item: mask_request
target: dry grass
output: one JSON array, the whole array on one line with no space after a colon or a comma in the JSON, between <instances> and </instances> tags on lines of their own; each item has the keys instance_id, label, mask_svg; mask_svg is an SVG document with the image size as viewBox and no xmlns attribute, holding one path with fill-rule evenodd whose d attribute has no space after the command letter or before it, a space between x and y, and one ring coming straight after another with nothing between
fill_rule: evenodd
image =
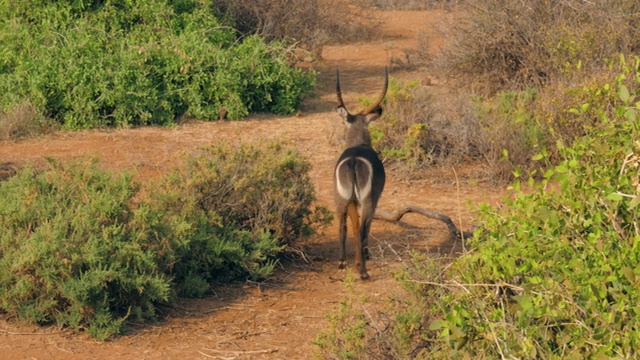
<instances>
[{"instance_id":1,"label":"dry grass","mask_svg":"<svg viewBox=\"0 0 640 360\"><path fill-rule=\"evenodd\" d=\"M409 83L398 83L393 78L384 107L383 119L371 126L375 148L382 153L386 164L400 177L410 179L427 167L439 166L448 167L467 162L483 161L491 146L490 141L484 131L478 117L475 105L466 93L460 93L439 88L437 96L428 88Z\"/></svg>"},{"instance_id":2,"label":"dry grass","mask_svg":"<svg viewBox=\"0 0 640 360\"><path fill-rule=\"evenodd\" d=\"M612 83L609 65L622 54L637 54L640 50L640 3L633 0L615 0L604 2L590 2L579 0L568 0L560 2L530 2L515 0L463 0L446 15L452 18L441 28L435 27L418 33L416 49L407 54L407 63L398 64L405 68L417 68L427 65L437 82L437 94L427 99L421 97L398 105L412 109L395 109L391 106L388 111L419 119L419 123L428 124L428 128L417 142L425 155L420 162L427 165L447 165L482 161L486 173L482 176L493 183L504 183L513 179L514 172L521 171L525 175L534 171L538 165L531 162L531 157L544 149L553 157L557 140L561 140L566 144L582 134L596 119L592 113L577 116L569 113L571 108L592 102L592 92L605 83ZM409 123L397 135L397 142L407 138ZM428 112L423 111L427 103Z\"/></svg>"},{"instance_id":3,"label":"dry grass","mask_svg":"<svg viewBox=\"0 0 640 360\"><path fill-rule=\"evenodd\" d=\"M25 101L17 105L5 112L0 111L0 141L16 140L21 139L38 136L52 131L54 127L52 122L42 118L31 104Z\"/></svg>"},{"instance_id":4,"label":"dry grass","mask_svg":"<svg viewBox=\"0 0 640 360\"><path fill-rule=\"evenodd\" d=\"M505 0L467 0L460 10L465 16L461 16L452 31L446 34L446 47L432 63L439 72L455 75L461 85L474 85L474 91L489 94L504 90L517 90L543 85L568 75L579 69L598 69L620 53L632 53L640 50L640 3L635 0L617 0L602 2L571 0L556 2Z\"/></svg>"},{"instance_id":5,"label":"dry grass","mask_svg":"<svg viewBox=\"0 0 640 360\"><path fill-rule=\"evenodd\" d=\"M214 2L214 8L216 12L224 17L233 19L234 26L241 35L258 34L267 40L294 40L309 51L317 52L324 44L367 40L372 38L376 33L375 29L381 22L372 15L372 10L358 5L363 1L356 0L349 2L334 0L274 0L267 2L258 2L251 0L222 0Z\"/></svg>"}]
</instances>

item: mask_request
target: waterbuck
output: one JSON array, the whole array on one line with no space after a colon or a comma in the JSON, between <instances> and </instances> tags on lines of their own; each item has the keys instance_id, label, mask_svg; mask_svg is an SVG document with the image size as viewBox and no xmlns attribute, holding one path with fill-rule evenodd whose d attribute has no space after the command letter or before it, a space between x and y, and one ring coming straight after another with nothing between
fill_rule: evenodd
<instances>
[{"instance_id":1,"label":"waterbuck","mask_svg":"<svg viewBox=\"0 0 640 360\"><path fill-rule=\"evenodd\" d=\"M337 161L334 173L334 182L336 209L336 213L340 223L339 227L340 247L340 261L339 268L345 268L346 261L347 215L351 219L353 234L356 241L356 265L359 269L361 279L369 279L364 259L368 257L368 238L370 227L378 201L383 191L385 183L385 169L375 150L371 146L371 139L368 127L370 122L378 119L382 113L382 109L380 105L386 94L388 83L388 72L385 68L385 80L382 93L374 103L364 110L356 114L349 113L343 101L340 86L339 71L336 72L337 84L336 88L338 104L337 111L346 123L345 142L346 148Z\"/></svg>"}]
</instances>

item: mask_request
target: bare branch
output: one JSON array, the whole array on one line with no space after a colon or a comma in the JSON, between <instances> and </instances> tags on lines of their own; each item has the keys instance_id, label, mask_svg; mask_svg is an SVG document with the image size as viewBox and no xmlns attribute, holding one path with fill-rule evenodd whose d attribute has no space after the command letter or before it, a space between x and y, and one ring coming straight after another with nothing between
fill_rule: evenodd
<instances>
[{"instance_id":1,"label":"bare branch","mask_svg":"<svg viewBox=\"0 0 640 360\"><path fill-rule=\"evenodd\" d=\"M211 352L219 353L223 353L228 355L232 355L239 356L251 354L262 354L275 353L280 349L274 348L262 350L243 350L239 351L229 350L222 350L210 348L203 348L203 350ZM212 357L212 355L207 354L201 351L197 351L201 354L208 357Z\"/></svg>"},{"instance_id":2,"label":"bare branch","mask_svg":"<svg viewBox=\"0 0 640 360\"><path fill-rule=\"evenodd\" d=\"M408 213L416 213L445 223L449 229L450 235L453 238L464 239L469 238L473 235L473 231L460 231L448 216L415 206L404 206L395 213L395 214L385 210L376 209L375 217L382 220L394 222L399 222L404 215Z\"/></svg>"},{"instance_id":3,"label":"bare branch","mask_svg":"<svg viewBox=\"0 0 640 360\"><path fill-rule=\"evenodd\" d=\"M408 280L415 283L437 286L448 288L462 288L465 292L470 293L470 291L466 288L471 287L483 287L508 288L518 292L524 292L524 288L519 286L503 282L495 283L468 283L464 284L454 281L451 283L442 283L429 281L417 280Z\"/></svg>"}]
</instances>

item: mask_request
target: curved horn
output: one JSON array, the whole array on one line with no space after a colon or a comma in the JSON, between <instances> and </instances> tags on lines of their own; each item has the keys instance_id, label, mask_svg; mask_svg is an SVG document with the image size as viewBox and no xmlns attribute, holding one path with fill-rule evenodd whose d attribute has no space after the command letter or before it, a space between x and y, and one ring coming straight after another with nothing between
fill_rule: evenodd
<instances>
[{"instance_id":1,"label":"curved horn","mask_svg":"<svg viewBox=\"0 0 640 360\"><path fill-rule=\"evenodd\" d=\"M340 84L339 73L339 69L337 69L336 72L337 85L336 86L336 91L338 103L338 107L346 107L342 98Z\"/></svg>"},{"instance_id":2,"label":"curved horn","mask_svg":"<svg viewBox=\"0 0 640 360\"><path fill-rule=\"evenodd\" d=\"M388 87L388 68L385 67L385 81L382 93L379 97L373 104L363 111L362 110L362 114L368 114L374 111L380 104L383 100L386 94Z\"/></svg>"}]
</instances>

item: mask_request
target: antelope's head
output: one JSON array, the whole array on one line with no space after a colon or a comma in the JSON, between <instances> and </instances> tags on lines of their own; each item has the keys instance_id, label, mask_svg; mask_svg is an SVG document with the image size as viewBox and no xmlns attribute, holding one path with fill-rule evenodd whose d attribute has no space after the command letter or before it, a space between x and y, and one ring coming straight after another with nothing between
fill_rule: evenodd
<instances>
[{"instance_id":1,"label":"antelope's head","mask_svg":"<svg viewBox=\"0 0 640 360\"><path fill-rule=\"evenodd\" d=\"M344 121L347 127L345 134L345 142L347 148L362 145L371 145L371 140L368 127L369 123L376 120L381 116L382 112L381 104L386 94L388 86L388 70L385 68L385 80L382 92L378 99L368 107L356 114L351 114L347 109L342 98L340 84L339 69L336 74L337 78L337 85L336 89L338 104L337 111Z\"/></svg>"}]
</instances>

